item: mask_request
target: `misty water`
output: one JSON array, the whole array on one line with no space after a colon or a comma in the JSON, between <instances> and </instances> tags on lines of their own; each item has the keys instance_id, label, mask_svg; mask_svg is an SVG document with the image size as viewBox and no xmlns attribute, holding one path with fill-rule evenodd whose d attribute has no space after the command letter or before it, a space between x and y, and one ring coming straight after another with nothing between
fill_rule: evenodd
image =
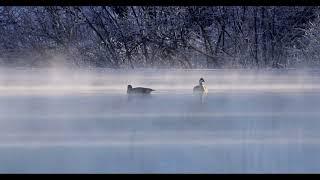
<instances>
[{"instance_id":1,"label":"misty water","mask_svg":"<svg viewBox=\"0 0 320 180\"><path fill-rule=\"evenodd\" d=\"M119 70L87 69L83 70L61 69L21 69L0 69L0 173L316 173L320 172L320 80L320 71L314 70L146 70ZM127 97L126 88L129 84L157 89L149 96ZM202 97L192 94L192 87L197 85L200 77L204 78L209 91L207 95Z\"/></svg>"}]
</instances>

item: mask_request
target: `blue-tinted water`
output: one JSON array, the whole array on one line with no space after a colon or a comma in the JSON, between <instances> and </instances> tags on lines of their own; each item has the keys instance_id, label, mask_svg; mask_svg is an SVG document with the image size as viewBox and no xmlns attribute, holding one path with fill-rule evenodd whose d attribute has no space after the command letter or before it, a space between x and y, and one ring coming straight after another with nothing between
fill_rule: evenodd
<instances>
[{"instance_id":1,"label":"blue-tinted water","mask_svg":"<svg viewBox=\"0 0 320 180\"><path fill-rule=\"evenodd\" d=\"M0 173L316 173L320 172L320 111L320 92L318 88L318 73L286 73L272 72L265 73L240 72L230 75L229 71L196 71L160 73L154 72L120 74L112 76L116 72L102 73L91 73L64 77L58 73L49 81L47 76L36 76L38 72L31 71L31 75L22 75L18 77L2 77L0 104ZM135 82L139 82L136 86L147 86L158 90L149 97L134 97L129 99L125 93L126 84ZM204 76L210 93L201 99L192 94L192 87L197 84L197 76ZM27 82L32 82L30 87Z\"/></svg>"}]
</instances>

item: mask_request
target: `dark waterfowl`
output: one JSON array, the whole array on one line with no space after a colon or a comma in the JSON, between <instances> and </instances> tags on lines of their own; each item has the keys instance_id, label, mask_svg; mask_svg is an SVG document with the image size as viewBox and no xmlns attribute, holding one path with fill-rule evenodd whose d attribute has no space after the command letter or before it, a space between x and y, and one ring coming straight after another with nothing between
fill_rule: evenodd
<instances>
[{"instance_id":1,"label":"dark waterfowl","mask_svg":"<svg viewBox=\"0 0 320 180\"><path fill-rule=\"evenodd\" d=\"M208 93L208 89L203 83L205 82L203 78L200 78L199 83L199 85L198 85L193 88L193 92L196 93Z\"/></svg>"},{"instance_id":2,"label":"dark waterfowl","mask_svg":"<svg viewBox=\"0 0 320 180\"><path fill-rule=\"evenodd\" d=\"M132 88L132 86L130 85L128 85L127 90L127 94L149 94L153 91L155 91L155 90L148 88L140 87Z\"/></svg>"}]
</instances>

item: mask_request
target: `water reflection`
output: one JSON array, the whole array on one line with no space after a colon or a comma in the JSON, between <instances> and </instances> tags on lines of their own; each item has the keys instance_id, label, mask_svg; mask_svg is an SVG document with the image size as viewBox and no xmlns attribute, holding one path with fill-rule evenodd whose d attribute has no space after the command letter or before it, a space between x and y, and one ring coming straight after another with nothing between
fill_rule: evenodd
<instances>
[{"instance_id":1,"label":"water reflection","mask_svg":"<svg viewBox=\"0 0 320 180\"><path fill-rule=\"evenodd\" d=\"M200 103L198 104L203 104L201 105L206 104L207 94L208 93L194 93L193 96L199 100L196 100Z\"/></svg>"},{"instance_id":2,"label":"water reflection","mask_svg":"<svg viewBox=\"0 0 320 180\"><path fill-rule=\"evenodd\" d=\"M127 94L127 101L130 102L141 101L146 100L150 100L152 97L152 95L150 94Z\"/></svg>"}]
</instances>

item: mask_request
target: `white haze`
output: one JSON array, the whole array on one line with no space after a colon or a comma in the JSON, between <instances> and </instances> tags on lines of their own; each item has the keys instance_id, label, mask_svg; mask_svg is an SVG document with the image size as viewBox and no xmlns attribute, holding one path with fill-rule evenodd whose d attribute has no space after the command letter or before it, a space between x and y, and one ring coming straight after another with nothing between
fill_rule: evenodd
<instances>
[{"instance_id":1,"label":"white haze","mask_svg":"<svg viewBox=\"0 0 320 180\"><path fill-rule=\"evenodd\" d=\"M55 68L33 68L32 70L25 68L17 69L7 68L0 70L0 90L4 93L18 93L14 95L37 92L42 93L66 93L70 92L75 93L97 92L119 94L126 93L126 87L129 83L135 86L149 86L157 90L155 93L185 93L189 94L192 90L193 86L197 85L200 77L204 77L206 81L206 86L214 93L258 91L269 92L293 92L318 91L320 88L318 72L314 70L220 70L157 70L147 69L123 70L101 69L77 69Z\"/></svg>"}]
</instances>

